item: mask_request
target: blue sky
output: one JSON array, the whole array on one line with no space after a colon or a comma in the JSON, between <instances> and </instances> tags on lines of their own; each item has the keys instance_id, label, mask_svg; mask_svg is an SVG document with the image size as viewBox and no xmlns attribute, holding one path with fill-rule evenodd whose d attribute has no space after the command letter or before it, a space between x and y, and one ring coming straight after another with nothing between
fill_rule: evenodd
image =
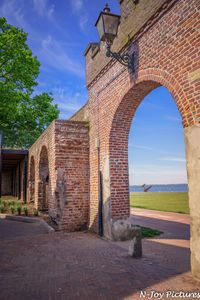
<instances>
[{"instance_id":1,"label":"blue sky","mask_svg":"<svg viewBox=\"0 0 200 300\"><path fill-rule=\"evenodd\" d=\"M38 79L39 84L36 89L36 94L44 91L51 92L60 110L60 118L67 119L87 101L87 91L85 85L85 71L84 58L83 54L89 42L94 42L98 41L98 37L96 29L94 25L99 13L105 6L105 2L109 3L112 12L116 13L120 13L118 0L102 1L104 0L31 0L0 0L0 15L6 17L10 24L23 28L28 34L28 44L41 63L40 75ZM147 96L137 110L131 129L129 143L129 162L130 184L155 183L181 183L186 182L183 131L180 117L173 99L165 88L162 87L155 90Z\"/></svg>"}]
</instances>

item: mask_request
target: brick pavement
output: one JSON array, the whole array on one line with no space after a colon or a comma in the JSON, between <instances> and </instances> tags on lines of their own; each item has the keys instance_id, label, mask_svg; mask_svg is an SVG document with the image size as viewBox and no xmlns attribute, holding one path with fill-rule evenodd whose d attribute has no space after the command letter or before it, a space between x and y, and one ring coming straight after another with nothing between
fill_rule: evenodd
<instances>
[{"instance_id":1,"label":"brick pavement","mask_svg":"<svg viewBox=\"0 0 200 300\"><path fill-rule=\"evenodd\" d=\"M0 300L38 300L99 299L139 299L139 291L149 289L162 290L177 289L192 290L200 288L199 283L194 281L191 277L189 259L189 250L186 246L179 247L172 245L160 243L155 240L145 240L143 244L144 252L144 256L141 260L133 259L128 257L126 247L127 243L123 244L106 241L93 234L81 232L71 233L56 232L50 234L35 232L35 228L32 227L32 224L16 222L15 226L16 234L7 238L1 238L0 257ZM29 226L29 232L33 231L32 235L16 236L18 231L27 233L27 226ZM4 230L6 233L6 226L0 222L0 231Z\"/></svg>"}]
</instances>

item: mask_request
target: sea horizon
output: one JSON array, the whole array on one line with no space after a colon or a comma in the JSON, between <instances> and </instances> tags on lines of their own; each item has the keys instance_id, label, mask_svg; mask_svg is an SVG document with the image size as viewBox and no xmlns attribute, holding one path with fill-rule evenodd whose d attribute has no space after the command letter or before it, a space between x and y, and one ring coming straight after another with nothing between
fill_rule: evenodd
<instances>
[{"instance_id":1,"label":"sea horizon","mask_svg":"<svg viewBox=\"0 0 200 300\"><path fill-rule=\"evenodd\" d=\"M145 187L150 187L148 191L149 192L187 192L188 190L188 184L186 183L181 183L177 184L145 184ZM129 191L132 192L144 192L144 189L142 185L130 185L129 187Z\"/></svg>"}]
</instances>

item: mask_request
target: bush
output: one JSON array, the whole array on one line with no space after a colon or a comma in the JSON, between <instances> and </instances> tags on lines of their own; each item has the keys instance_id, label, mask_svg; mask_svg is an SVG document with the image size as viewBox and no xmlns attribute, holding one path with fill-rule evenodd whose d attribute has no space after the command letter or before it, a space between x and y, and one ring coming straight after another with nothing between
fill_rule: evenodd
<instances>
[{"instance_id":1,"label":"bush","mask_svg":"<svg viewBox=\"0 0 200 300\"><path fill-rule=\"evenodd\" d=\"M12 200L9 200L8 203L8 207L14 206L15 204L16 203Z\"/></svg>"},{"instance_id":2,"label":"bush","mask_svg":"<svg viewBox=\"0 0 200 300\"><path fill-rule=\"evenodd\" d=\"M9 208L11 206L16 206L16 201L12 200L11 199L8 203Z\"/></svg>"},{"instance_id":3,"label":"bush","mask_svg":"<svg viewBox=\"0 0 200 300\"><path fill-rule=\"evenodd\" d=\"M11 214L14 214L16 210L16 207L13 205L11 205L10 208Z\"/></svg>"},{"instance_id":4,"label":"bush","mask_svg":"<svg viewBox=\"0 0 200 300\"><path fill-rule=\"evenodd\" d=\"M3 201L0 205L0 213L4 213L5 211L5 207L3 203Z\"/></svg>"},{"instance_id":5,"label":"bush","mask_svg":"<svg viewBox=\"0 0 200 300\"><path fill-rule=\"evenodd\" d=\"M22 210L22 206L19 204L17 207L18 216L19 215L21 215Z\"/></svg>"},{"instance_id":6,"label":"bush","mask_svg":"<svg viewBox=\"0 0 200 300\"><path fill-rule=\"evenodd\" d=\"M38 216L39 214L38 210L36 209L34 209L34 216Z\"/></svg>"},{"instance_id":7,"label":"bush","mask_svg":"<svg viewBox=\"0 0 200 300\"><path fill-rule=\"evenodd\" d=\"M5 199L4 201L3 199L2 204L6 210L6 208L8 203Z\"/></svg>"},{"instance_id":8,"label":"bush","mask_svg":"<svg viewBox=\"0 0 200 300\"><path fill-rule=\"evenodd\" d=\"M23 209L25 215L28 216L28 210L27 206L24 206Z\"/></svg>"}]
</instances>

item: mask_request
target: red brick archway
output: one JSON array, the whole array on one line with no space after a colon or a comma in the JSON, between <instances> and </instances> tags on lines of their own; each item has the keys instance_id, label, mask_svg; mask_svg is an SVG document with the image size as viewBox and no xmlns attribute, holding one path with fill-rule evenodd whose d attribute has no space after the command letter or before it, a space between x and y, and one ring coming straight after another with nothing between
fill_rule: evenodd
<instances>
[{"instance_id":1,"label":"red brick archway","mask_svg":"<svg viewBox=\"0 0 200 300\"><path fill-rule=\"evenodd\" d=\"M49 167L48 152L46 146L42 146L39 159L39 174L38 193L38 208L41 210L46 210L48 209L49 195Z\"/></svg>"},{"instance_id":2,"label":"red brick archway","mask_svg":"<svg viewBox=\"0 0 200 300\"><path fill-rule=\"evenodd\" d=\"M160 86L165 86L172 95L175 101L182 118L183 126L187 127L190 116L192 116L191 112L187 110L187 118L185 114L186 101L184 101L184 92L174 78L163 71L157 70L156 71L150 70L140 71L138 80L134 84L124 96L120 100L113 117L109 137L110 174L110 190L111 218L116 219L125 217L129 217L130 213L129 186L128 154L128 143L130 126L136 110L139 105L147 94L149 94L154 89Z\"/></svg>"},{"instance_id":3,"label":"red brick archway","mask_svg":"<svg viewBox=\"0 0 200 300\"><path fill-rule=\"evenodd\" d=\"M134 1L120 0L121 13L120 24L117 36L112 46L112 51L120 53L128 51L130 55L134 54L135 65L134 72L132 72L113 59L106 56L104 43L90 43L85 51L86 63L86 85L88 89L88 103L72 117L68 124L59 121L51 124L49 128L32 147L31 151L39 156L38 149L46 143L49 154L49 169L52 177L50 198L54 204L54 194L61 190L61 199L63 192L56 183L57 175L67 174L68 186L67 193L68 201L63 228L75 228L71 212L77 207L75 215L79 225L84 218L80 214L80 210L76 203L84 203L86 213L89 217L89 227L97 232L101 222L104 226L104 235L108 238L113 238L112 232L116 223L129 216L128 169L128 138L131 121L138 106L146 95L158 86L164 86L172 94L182 118L186 150L186 157L188 178L190 211L192 219L191 230L192 271L194 276L200 279L200 236L199 232L200 224L200 191L199 187L200 175L200 103L199 99L200 83L200 72L199 57L200 53L199 16L199 0L188 1L182 0L139 1L136 5ZM73 147L79 147L82 136L82 127L76 132L73 127L81 121L89 121L89 159L82 154L88 155L88 148L74 151ZM77 153L84 166L84 173L81 173L78 161L75 157ZM52 216L57 214L56 207L52 203ZM67 162L66 157L71 159L64 170L59 170ZM78 137L71 143L71 137L75 131ZM43 180L41 176L37 174L37 182L40 177L40 186ZM78 169L72 167L75 161ZM86 192L89 185L89 198ZM42 189L39 189L41 196L42 194ZM81 198L83 194L87 198ZM39 165L40 157L37 162Z\"/></svg>"}]
</instances>

